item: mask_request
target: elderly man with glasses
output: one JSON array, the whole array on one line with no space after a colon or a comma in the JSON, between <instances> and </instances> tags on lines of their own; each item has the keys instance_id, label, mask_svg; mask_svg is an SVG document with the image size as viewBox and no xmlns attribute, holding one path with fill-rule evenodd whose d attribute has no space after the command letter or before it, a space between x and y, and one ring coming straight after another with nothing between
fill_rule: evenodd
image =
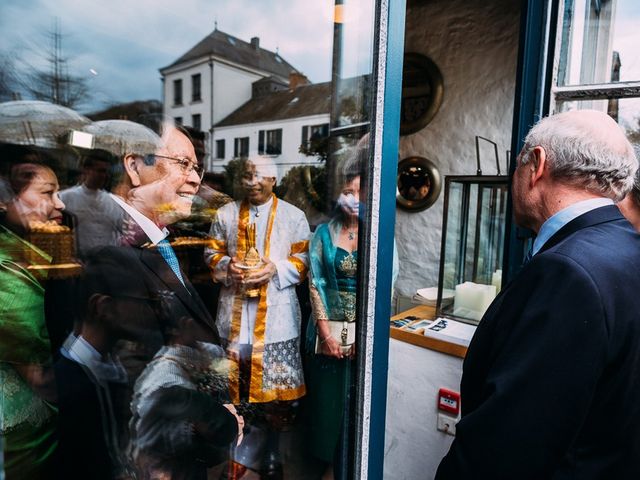
<instances>
[{"instance_id":1,"label":"elderly man with glasses","mask_svg":"<svg viewBox=\"0 0 640 480\"><path fill-rule=\"evenodd\" d=\"M137 297L148 299L149 305L138 314L137 325L145 326L129 332L126 338L109 338L114 345L110 353L120 360L126 374L123 384L113 390L113 414L117 428L117 447L122 455L129 442L130 405L136 381L147 366L153 367L155 359L175 321L187 326L180 333L190 340L191 348L206 351L210 345L220 345L217 329L204 303L182 269L168 239L167 226L190 215L193 199L199 188L203 172L197 161L192 143L186 133L173 125L163 125L160 136L141 125L130 122L127 126L128 137L116 142L112 152L121 158L120 178L110 198L123 212L123 224L116 226L121 245L102 247L89 253L93 258L108 259L111 265L119 265L120 269L110 268L110 297L124 298L132 295L127 285L138 285ZM207 464L216 461L201 455L195 460L189 456L167 458L166 448L178 450L185 448L185 441L191 437L182 430L159 432L167 438L147 438L143 448L137 443L135 447L143 450L146 458L165 458L172 469L180 468L180 462L199 463L189 466L204 475ZM194 368L156 379L169 385L193 377L191 384L200 385L198 378L206 373ZM71 359L84 330L78 324L73 332L63 346L63 354ZM240 420L231 404L214 415L223 415L222 423L239 426ZM82 467L91 468L90 461L79 457L68 471L85 471ZM229 398L226 386L218 385L215 392L206 391L221 399ZM131 471L135 468L142 479L147 474L139 469L149 466L136 463L124 467ZM189 418L184 417L176 425L189 425ZM138 392L139 402L146 402L144 392ZM120 315L122 323L131 320L125 315ZM162 406L155 393L156 401L149 404ZM71 414L81 409L65 408ZM101 146L101 138L95 138L95 143ZM139 425L132 425L135 431L140 432ZM91 345L91 341L83 341L83 346ZM159 298L163 308L157 308ZM231 437L236 437L237 432L231 432ZM227 432L221 439L230 437Z\"/></svg>"}]
</instances>

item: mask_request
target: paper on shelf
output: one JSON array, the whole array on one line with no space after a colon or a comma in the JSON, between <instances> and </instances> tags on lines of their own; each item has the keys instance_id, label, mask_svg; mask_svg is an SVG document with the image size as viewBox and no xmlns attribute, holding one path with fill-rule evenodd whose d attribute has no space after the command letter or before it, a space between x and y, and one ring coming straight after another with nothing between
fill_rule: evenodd
<instances>
[{"instance_id":1,"label":"paper on shelf","mask_svg":"<svg viewBox=\"0 0 640 480\"><path fill-rule=\"evenodd\" d=\"M476 326L460 322L447 318L437 318L433 323L424 329L424 336L435 338L452 343L464 346L468 346L476 330Z\"/></svg>"}]
</instances>

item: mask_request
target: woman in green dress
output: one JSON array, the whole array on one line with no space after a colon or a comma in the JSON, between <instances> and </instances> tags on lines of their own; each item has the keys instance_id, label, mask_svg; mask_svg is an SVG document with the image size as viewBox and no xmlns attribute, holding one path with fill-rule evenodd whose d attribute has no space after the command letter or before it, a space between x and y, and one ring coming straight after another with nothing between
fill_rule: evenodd
<instances>
[{"instance_id":1,"label":"woman in green dress","mask_svg":"<svg viewBox=\"0 0 640 480\"><path fill-rule=\"evenodd\" d=\"M308 364L308 398L311 415L311 449L313 454L328 465L322 479L341 478L342 463L338 454L340 450L339 444L347 440L346 430L349 419L349 405L352 365L355 354L356 287L360 175L358 171L346 173L342 190L337 202L337 213L330 222L317 227L310 244L310 292L312 307L313 324L307 331L307 352L312 352Z\"/></svg>"},{"instance_id":2,"label":"woman in green dress","mask_svg":"<svg viewBox=\"0 0 640 480\"><path fill-rule=\"evenodd\" d=\"M64 207L57 194L58 182L54 172L46 166L34 164L17 164L11 171L9 183L14 196L3 206L0 218L0 433L3 439L5 480L51 478L51 470L46 471L56 446L55 433L56 410L52 403L55 399L55 388L51 366L50 344L44 318L44 289L39 278L27 268L30 260L38 256L46 260L49 256L23 239L33 222L61 222L61 211Z\"/></svg>"}]
</instances>

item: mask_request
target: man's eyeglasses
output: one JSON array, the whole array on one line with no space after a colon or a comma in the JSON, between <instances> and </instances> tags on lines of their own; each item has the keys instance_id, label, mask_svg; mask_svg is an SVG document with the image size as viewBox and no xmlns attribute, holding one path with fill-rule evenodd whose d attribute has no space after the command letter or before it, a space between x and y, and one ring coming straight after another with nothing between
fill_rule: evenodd
<instances>
[{"instance_id":1,"label":"man's eyeglasses","mask_svg":"<svg viewBox=\"0 0 640 480\"><path fill-rule=\"evenodd\" d=\"M204 168L196 163L186 158L181 159L155 154L149 154L145 156L145 164L153 164L153 158L161 158L169 160L177 164L185 175L189 175L193 171L195 171L199 178L202 180L204 173Z\"/></svg>"}]
</instances>

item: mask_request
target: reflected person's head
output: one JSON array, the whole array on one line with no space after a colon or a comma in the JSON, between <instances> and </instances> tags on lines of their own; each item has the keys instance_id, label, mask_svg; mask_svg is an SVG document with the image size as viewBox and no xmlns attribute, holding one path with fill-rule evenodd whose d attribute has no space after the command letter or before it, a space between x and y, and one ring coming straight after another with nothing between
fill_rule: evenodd
<instances>
[{"instance_id":1,"label":"reflected person's head","mask_svg":"<svg viewBox=\"0 0 640 480\"><path fill-rule=\"evenodd\" d=\"M80 321L76 330L87 337L94 338L100 336L100 343L108 349L118 340L144 342L156 335L159 328L155 308L156 301L149 297L144 281L122 267L115 257L107 251L93 251L87 258L80 279L77 285L76 311Z\"/></svg>"},{"instance_id":2,"label":"reflected person's head","mask_svg":"<svg viewBox=\"0 0 640 480\"><path fill-rule=\"evenodd\" d=\"M136 208L162 226L170 224L190 215L193 199L200 186L202 170L198 164L193 146L188 136L181 130L172 126L165 126L159 147L153 154L141 155L129 154L124 157L124 166L130 185L130 190L127 194L127 200Z\"/></svg>"},{"instance_id":3,"label":"reflected person's head","mask_svg":"<svg viewBox=\"0 0 640 480\"><path fill-rule=\"evenodd\" d=\"M94 156L87 156L84 161L82 175L82 182L89 190L95 190L104 189L109 179L110 175L111 164L108 160Z\"/></svg>"},{"instance_id":4,"label":"reflected person's head","mask_svg":"<svg viewBox=\"0 0 640 480\"><path fill-rule=\"evenodd\" d=\"M43 165L28 163L15 165L10 172L9 183L15 197L7 204L7 218L9 222L27 229L34 222L45 222L52 221L61 224L64 205L58 196L59 187L56 175L49 167Z\"/></svg>"},{"instance_id":5,"label":"reflected person's head","mask_svg":"<svg viewBox=\"0 0 640 480\"><path fill-rule=\"evenodd\" d=\"M518 225L537 230L563 200L559 195L575 199L598 198L607 198L617 201L621 200L631 188L638 165L633 149L619 125L605 113L589 110L578 110L558 114L543 119L530 130L525 139L524 146L517 159L516 169L512 178L512 188L514 217Z\"/></svg>"},{"instance_id":6,"label":"reflected person's head","mask_svg":"<svg viewBox=\"0 0 640 480\"><path fill-rule=\"evenodd\" d=\"M338 167L338 179L341 186L340 193L336 201L338 209L338 211L345 221L357 221L360 210L360 205L366 200L363 198L364 193L361 189L361 176L368 157L369 134L365 134L358 142L349 155Z\"/></svg>"},{"instance_id":7,"label":"reflected person's head","mask_svg":"<svg viewBox=\"0 0 640 480\"><path fill-rule=\"evenodd\" d=\"M341 192L337 200L338 207L345 220L350 221L357 221L359 213L360 195L361 191L360 188L360 174L352 177L348 177L342 187Z\"/></svg>"},{"instance_id":8,"label":"reflected person's head","mask_svg":"<svg viewBox=\"0 0 640 480\"><path fill-rule=\"evenodd\" d=\"M244 162L241 173L241 184L246 197L249 202L254 205L261 205L267 202L271 198L276 182L277 171L274 163L271 158L263 157L253 157Z\"/></svg>"}]
</instances>

